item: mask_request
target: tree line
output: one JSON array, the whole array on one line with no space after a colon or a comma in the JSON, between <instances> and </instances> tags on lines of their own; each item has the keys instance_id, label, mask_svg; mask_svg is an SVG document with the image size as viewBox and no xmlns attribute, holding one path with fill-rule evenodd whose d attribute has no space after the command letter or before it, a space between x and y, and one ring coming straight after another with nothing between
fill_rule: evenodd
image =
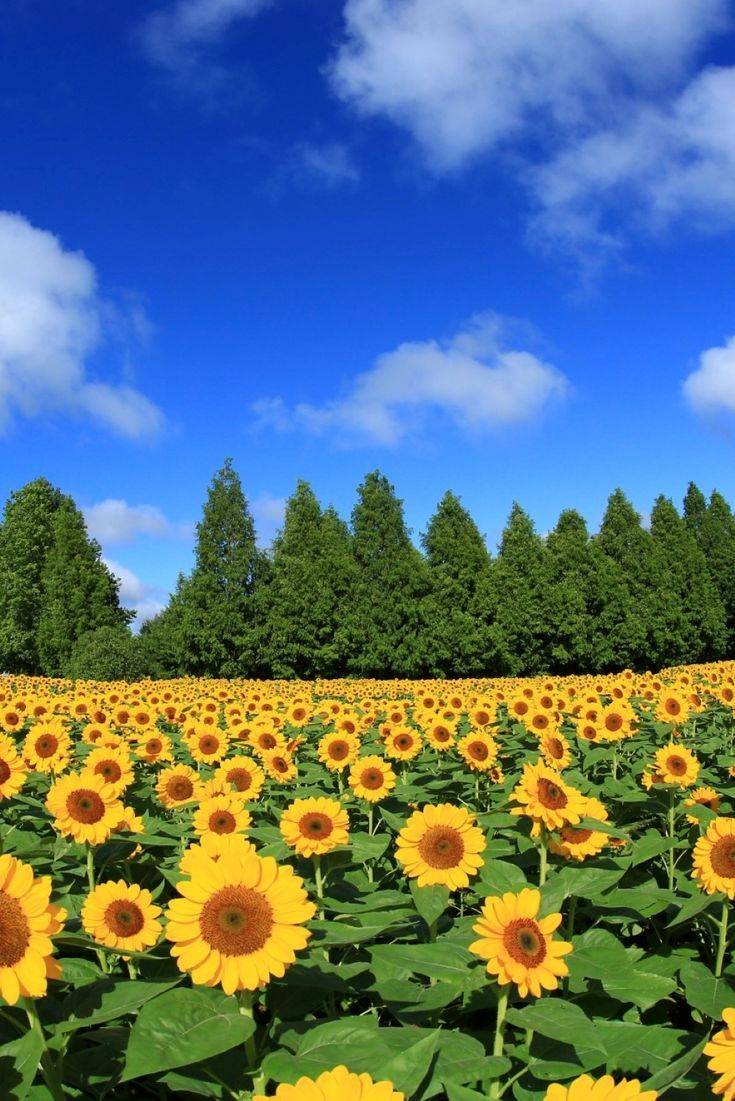
<instances>
[{"instance_id":1,"label":"tree line","mask_svg":"<svg viewBox=\"0 0 735 1101\"><path fill-rule=\"evenodd\" d=\"M228 459L212 481L197 530L193 570L180 577L167 607L132 637L127 626L130 614L120 607L118 588L74 503L41 478L10 496L0 528L0 666L8 671L52 675L282 677L446 677L586 673L713 660L735 654L735 518L724 496L714 491L708 500L693 483L688 487L681 514L669 498L657 497L646 525L620 488L611 493L599 531L591 535L583 517L573 509L563 510L554 529L543 537L520 505L513 505L496 554L491 555L477 526L456 495L446 492L416 547L405 523L403 505L385 475L373 471L361 482L349 525L331 507L323 508L308 483L300 481L288 502L281 530L268 552L257 546L254 520L237 473Z\"/></svg>"}]
</instances>

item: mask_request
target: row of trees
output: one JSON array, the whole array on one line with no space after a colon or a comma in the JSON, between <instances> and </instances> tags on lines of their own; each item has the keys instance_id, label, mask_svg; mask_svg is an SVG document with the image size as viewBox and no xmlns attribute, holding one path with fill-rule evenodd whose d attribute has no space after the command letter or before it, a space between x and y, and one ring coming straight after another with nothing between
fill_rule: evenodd
<instances>
[{"instance_id":1,"label":"row of trees","mask_svg":"<svg viewBox=\"0 0 735 1101\"><path fill-rule=\"evenodd\" d=\"M283 528L268 553L257 547L254 521L237 474L228 460L212 481L197 532L194 569L180 579L166 609L143 626L138 640L131 639L116 585L73 502L40 478L10 497L0 529L0 668L26 673L115 675L329 677L348 674L379 677L507 675L603 671L709 660L735 654L735 516L719 492L707 499L690 484L681 516L669 498L658 497L647 528L622 490L612 493L599 532L591 536L580 513L565 509L553 531L542 537L520 505L513 506L496 555L491 556L474 521L455 494L445 494L421 539L422 551L412 543L394 487L379 472L370 473L360 486L349 526L331 507L323 509L309 485L300 481L287 506Z\"/></svg>"}]
</instances>

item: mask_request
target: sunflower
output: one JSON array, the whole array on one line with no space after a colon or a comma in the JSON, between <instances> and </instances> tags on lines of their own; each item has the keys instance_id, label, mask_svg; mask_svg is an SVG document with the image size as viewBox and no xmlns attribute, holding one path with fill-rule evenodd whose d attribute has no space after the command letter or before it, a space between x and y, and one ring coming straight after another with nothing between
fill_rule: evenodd
<instances>
[{"instance_id":1,"label":"sunflower","mask_svg":"<svg viewBox=\"0 0 735 1101\"><path fill-rule=\"evenodd\" d=\"M454 724L445 720L435 719L426 726L425 733L429 744L436 750L440 752L445 752L451 749L454 744L456 729Z\"/></svg>"},{"instance_id":2,"label":"sunflower","mask_svg":"<svg viewBox=\"0 0 735 1101\"><path fill-rule=\"evenodd\" d=\"M545 762L551 768L561 771L569 766L572 758L568 741L558 730L553 729L540 736L539 747Z\"/></svg>"},{"instance_id":3,"label":"sunflower","mask_svg":"<svg viewBox=\"0 0 735 1101\"><path fill-rule=\"evenodd\" d=\"M539 761L535 764L525 764L521 779L511 794L511 798L521 805L512 809L511 814L530 816L537 823L551 830L558 829L567 824L577 824L584 813L584 798L581 793L564 781L558 772Z\"/></svg>"},{"instance_id":4,"label":"sunflower","mask_svg":"<svg viewBox=\"0 0 735 1101\"><path fill-rule=\"evenodd\" d=\"M400 727L396 729L391 728L385 739L385 748L386 754L396 760L407 761L416 757L421 751L422 745L421 738L418 732L407 727Z\"/></svg>"},{"instance_id":5,"label":"sunflower","mask_svg":"<svg viewBox=\"0 0 735 1101\"><path fill-rule=\"evenodd\" d=\"M46 801L46 807L54 818L53 827L60 833L81 843L100 844L106 841L124 815L124 808L112 787L104 782L102 777L88 773L66 775L58 779L49 790Z\"/></svg>"},{"instance_id":6,"label":"sunflower","mask_svg":"<svg viewBox=\"0 0 735 1101\"><path fill-rule=\"evenodd\" d=\"M0 856L0 996L10 1005L14 1005L20 997L40 997L45 996L48 978L57 979L61 977L61 970L57 962L52 958L53 948L50 938L61 930L66 916L66 910L50 903L51 877L35 877L31 866L7 854Z\"/></svg>"},{"instance_id":7,"label":"sunflower","mask_svg":"<svg viewBox=\"0 0 735 1101\"><path fill-rule=\"evenodd\" d=\"M493 737L480 729L479 731L465 735L459 742L457 746L458 751L466 763L472 771L485 772L489 771L497 761L498 747Z\"/></svg>"},{"instance_id":8,"label":"sunflower","mask_svg":"<svg viewBox=\"0 0 735 1101\"><path fill-rule=\"evenodd\" d=\"M317 1079L302 1077L294 1085L280 1084L270 1099L264 1095L255 1095L252 1101L404 1101L404 1094L395 1090L392 1083L386 1080L376 1082L366 1073L359 1074L351 1073L343 1064L331 1070L323 1072Z\"/></svg>"},{"instance_id":9,"label":"sunflower","mask_svg":"<svg viewBox=\"0 0 735 1101\"><path fill-rule=\"evenodd\" d=\"M164 806L169 807L184 805L198 798L200 789L200 780L198 774L189 766L181 764L163 770L160 774L156 787L156 791L159 799Z\"/></svg>"},{"instance_id":10,"label":"sunflower","mask_svg":"<svg viewBox=\"0 0 735 1101\"><path fill-rule=\"evenodd\" d=\"M253 852L240 852L233 850L216 861L202 854L191 877L178 883L177 890L182 897L172 900L168 909L167 938L174 943L171 952L181 971L189 972L195 985L221 986L227 995L242 989L254 990L273 976L281 978L299 950L304 949L311 935L302 925L315 915L315 907L309 900L301 880L289 865L279 866L272 857L261 858Z\"/></svg>"},{"instance_id":11,"label":"sunflower","mask_svg":"<svg viewBox=\"0 0 735 1101\"><path fill-rule=\"evenodd\" d=\"M161 924L157 919L161 913L161 908L153 904L150 892L135 884L128 884L121 880L100 883L88 895L81 912L81 919L84 930L98 943L117 950L137 952L142 951L156 943L161 931Z\"/></svg>"},{"instance_id":12,"label":"sunflower","mask_svg":"<svg viewBox=\"0 0 735 1101\"><path fill-rule=\"evenodd\" d=\"M719 795L712 787L704 786L695 789L688 798L684 801L684 807L692 807L698 805L706 807L717 813L719 810L721 800ZM687 815L688 821L695 825L699 825L699 819L693 815Z\"/></svg>"},{"instance_id":13,"label":"sunflower","mask_svg":"<svg viewBox=\"0 0 735 1101\"><path fill-rule=\"evenodd\" d=\"M219 764L226 755L228 748L228 734L213 725L197 724L187 737L186 744L194 760L200 763Z\"/></svg>"},{"instance_id":14,"label":"sunflower","mask_svg":"<svg viewBox=\"0 0 735 1101\"><path fill-rule=\"evenodd\" d=\"M268 722L265 726L260 726L253 730L248 740L254 752L259 756L264 758L269 754L276 751L281 752L285 749L286 741L283 736L279 731L273 729L272 723Z\"/></svg>"},{"instance_id":15,"label":"sunflower","mask_svg":"<svg viewBox=\"0 0 735 1101\"><path fill-rule=\"evenodd\" d=\"M156 730L151 730L142 737L138 737L135 752L137 757L148 764L156 764L160 762L173 760L171 739L166 735Z\"/></svg>"},{"instance_id":16,"label":"sunflower","mask_svg":"<svg viewBox=\"0 0 735 1101\"><path fill-rule=\"evenodd\" d=\"M225 784L229 788L233 788L251 800L255 800L260 793L265 779L265 774L258 764L249 757L245 756L239 756L225 760L215 773L215 778Z\"/></svg>"},{"instance_id":17,"label":"sunflower","mask_svg":"<svg viewBox=\"0 0 735 1101\"><path fill-rule=\"evenodd\" d=\"M725 1101L730 1101L735 1095L735 1009L729 1008L723 1010L723 1020L726 1027L715 1033L709 1042L704 1048L703 1054L709 1056L708 1067L711 1071L719 1076L711 1088L714 1095L723 1095Z\"/></svg>"},{"instance_id":18,"label":"sunflower","mask_svg":"<svg viewBox=\"0 0 735 1101\"><path fill-rule=\"evenodd\" d=\"M580 861L597 854L605 847L609 840L609 836L602 831L566 825L559 830L550 843L550 850L555 854ZM585 801L583 816L603 822L608 818L607 810L599 800L591 797L584 797Z\"/></svg>"},{"instance_id":19,"label":"sunflower","mask_svg":"<svg viewBox=\"0 0 735 1101\"><path fill-rule=\"evenodd\" d=\"M271 778L282 784L287 784L294 780L297 775L297 766L286 749L268 753L263 755L263 761L266 771Z\"/></svg>"},{"instance_id":20,"label":"sunflower","mask_svg":"<svg viewBox=\"0 0 735 1101\"><path fill-rule=\"evenodd\" d=\"M587 1074L583 1074L567 1085L552 1083L547 1090L543 1101L655 1101L659 1094L654 1090L642 1090L640 1081L636 1079L628 1080L622 1079L617 1084L609 1074L595 1080Z\"/></svg>"},{"instance_id":21,"label":"sunflower","mask_svg":"<svg viewBox=\"0 0 735 1101\"><path fill-rule=\"evenodd\" d=\"M123 747L114 749L97 748L88 755L84 762L83 772L89 772L99 776L112 787L116 795L121 795L130 785L135 780L129 754L127 750Z\"/></svg>"},{"instance_id":22,"label":"sunflower","mask_svg":"<svg viewBox=\"0 0 735 1101\"><path fill-rule=\"evenodd\" d=\"M16 749L15 744L10 737L0 734L0 803L5 799L10 799L20 791L26 778L26 769L23 761Z\"/></svg>"},{"instance_id":23,"label":"sunflower","mask_svg":"<svg viewBox=\"0 0 735 1101\"><path fill-rule=\"evenodd\" d=\"M320 856L331 851L338 846L347 844L349 821L346 810L336 800L324 797L312 797L304 799L298 799L293 802L283 811L280 821L280 829L286 843L303 856Z\"/></svg>"},{"instance_id":24,"label":"sunflower","mask_svg":"<svg viewBox=\"0 0 735 1101\"><path fill-rule=\"evenodd\" d=\"M416 878L418 886L443 885L452 890L469 886L470 879L476 875L483 863L482 854L486 846L486 837L476 825L474 816L465 808L446 803L434 806L429 805L413 813L398 835L396 857L409 877Z\"/></svg>"},{"instance_id":25,"label":"sunflower","mask_svg":"<svg viewBox=\"0 0 735 1101\"><path fill-rule=\"evenodd\" d=\"M359 759L351 768L348 778L348 782L355 795L371 803L376 803L385 798L396 785L396 776L390 764L378 755L371 755Z\"/></svg>"},{"instance_id":26,"label":"sunflower","mask_svg":"<svg viewBox=\"0 0 735 1101\"><path fill-rule=\"evenodd\" d=\"M229 793L206 799L200 804L193 817L193 828L201 836L211 833L222 834L242 833L248 830L252 821L250 813L245 809L243 797L238 793Z\"/></svg>"},{"instance_id":27,"label":"sunflower","mask_svg":"<svg viewBox=\"0 0 735 1101\"><path fill-rule=\"evenodd\" d=\"M561 913L553 913L537 920L541 899L540 890L525 887L517 894L509 892L500 897L486 897L479 920L472 929L481 938L470 945L470 951L487 961L486 968L488 974L497 976L500 986L513 982L523 998L530 994L538 998L543 990L555 990L558 986L558 979L568 973L568 967L561 958L572 950L572 944L553 940L552 935L562 921Z\"/></svg>"},{"instance_id":28,"label":"sunflower","mask_svg":"<svg viewBox=\"0 0 735 1101\"><path fill-rule=\"evenodd\" d=\"M696 843L693 853L693 876L707 894L722 892L731 899L735 899L735 818L717 817L709 825L704 835Z\"/></svg>"},{"instance_id":29,"label":"sunflower","mask_svg":"<svg viewBox=\"0 0 735 1101\"><path fill-rule=\"evenodd\" d=\"M182 874L191 878L195 878L195 871L198 861L203 858L216 861L233 852L244 854L256 852L255 846L241 834L235 833L227 833L221 834L209 832L201 836L196 843L189 845L182 856L178 866Z\"/></svg>"},{"instance_id":30,"label":"sunflower","mask_svg":"<svg viewBox=\"0 0 735 1101\"><path fill-rule=\"evenodd\" d=\"M330 772L341 771L351 766L358 757L360 745L359 737L353 732L332 732L323 736L318 744L317 752L318 758Z\"/></svg>"},{"instance_id":31,"label":"sunflower","mask_svg":"<svg viewBox=\"0 0 735 1101\"><path fill-rule=\"evenodd\" d=\"M658 750L655 755L656 769L666 784L674 784L680 787L689 787L695 783L700 770L700 764L696 757L687 749L671 741L668 745Z\"/></svg>"},{"instance_id":32,"label":"sunflower","mask_svg":"<svg viewBox=\"0 0 735 1101\"><path fill-rule=\"evenodd\" d=\"M39 772L61 772L68 767L72 747L68 731L57 720L47 723L37 723L27 734L23 745L22 754L32 768Z\"/></svg>"}]
</instances>

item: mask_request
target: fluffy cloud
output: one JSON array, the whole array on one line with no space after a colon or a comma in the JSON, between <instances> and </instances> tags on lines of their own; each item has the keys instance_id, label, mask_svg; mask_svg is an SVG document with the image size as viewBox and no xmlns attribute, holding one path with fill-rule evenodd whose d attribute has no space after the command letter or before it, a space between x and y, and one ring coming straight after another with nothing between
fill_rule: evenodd
<instances>
[{"instance_id":1,"label":"fluffy cloud","mask_svg":"<svg viewBox=\"0 0 735 1101\"><path fill-rule=\"evenodd\" d=\"M383 115L409 131L438 169L456 168L471 156L530 130L543 138L551 130L570 130L606 115L611 101L638 91L646 94L669 83L706 37L723 25L727 9L726 0L569 0L525 0L521 5L499 0L348 0L345 9L346 37L330 69L336 93L367 115Z\"/></svg>"},{"instance_id":2,"label":"fluffy cloud","mask_svg":"<svg viewBox=\"0 0 735 1101\"><path fill-rule=\"evenodd\" d=\"M136 617L133 623L134 629L140 627L143 623L163 610L167 602L167 595L165 591L155 586L145 583L131 570L110 559L105 559L105 563L110 571L120 582L120 601L124 607L135 611Z\"/></svg>"},{"instance_id":3,"label":"fluffy cloud","mask_svg":"<svg viewBox=\"0 0 735 1101\"><path fill-rule=\"evenodd\" d=\"M116 543L130 543L140 534L158 537L178 536L184 538L190 537L192 529L190 525L172 523L157 506L143 504L139 505L130 505L125 500L109 498L84 509L85 520L89 534L103 544Z\"/></svg>"},{"instance_id":4,"label":"fluffy cloud","mask_svg":"<svg viewBox=\"0 0 735 1101\"><path fill-rule=\"evenodd\" d=\"M698 368L685 379L683 386L684 396L693 409L701 414L735 413L735 336L728 338L724 346L711 348L701 354Z\"/></svg>"},{"instance_id":5,"label":"fluffy cloud","mask_svg":"<svg viewBox=\"0 0 735 1101\"><path fill-rule=\"evenodd\" d=\"M156 434L164 423L162 413L144 394L129 386L115 386L87 378L87 363L105 337L108 312L98 294L95 270L83 253L66 251L54 235L33 226L20 215L0 211L0 432L7 428L16 413L29 419L46 413L72 413L111 429L114 433L135 440Z\"/></svg>"},{"instance_id":6,"label":"fluffy cloud","mask_svg":"<svg viewBox=\"0 0 735 1101\"><path fill-rule=\"evenodd\" d=\"M495 429L533 421L568 391L568 382L561 373L529 352L505 348L502 341L502 322L494 314L475 317L464 330L447 342L432 340L403 343L393 351L379 356L372 368L356 378L346 395L321 406L301 404L291 411L278 399L267 399L254 407L260 421L279 429L296 425L317 436L338 429L341 443L371 442L392 446L413 433L430 412L441 412L463 431L476 435Z\"/></svg>"}]
</instances>

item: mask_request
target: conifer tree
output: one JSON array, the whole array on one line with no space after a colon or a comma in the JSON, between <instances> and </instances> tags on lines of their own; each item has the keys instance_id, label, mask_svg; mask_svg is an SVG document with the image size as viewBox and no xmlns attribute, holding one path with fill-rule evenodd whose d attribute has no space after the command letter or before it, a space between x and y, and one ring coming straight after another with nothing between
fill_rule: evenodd
<instances>
[{"instance_id":1,"label":"conifer tree","mask_svg":"<svg viewBox=\"0 0 735 1101\"><path fill-rule=\"evenodd\" d=\"M353 554L352 537L348 526L331 506L324 510L321 521L321 567L325 590L325 612L315 666L317 675L324 677L335 677L343 675L347 667L350 651L350 614L355 593L356 575L356 564Z\"/></svg>"},{"instance_id":2,"label":"conifer tree","mask_svg":"<svg viewBox=\"0 0 735 1101\"><path fill-rule=\"evenodd\" d=\"M683 510L683 517L686 525L696 539L700 543L702 527L707 511L707 502L705 496L694 483L690 482L684 499Z\"/></svg>"},{"instance_id":3,"label":"conifer tree","mask_svg":"<svg viewBox=\"0 0 735 1101\"><path fill-rule=\"evenodd\" d=\"M254 523L238 476L229 458L213 478L204 507L202 520L197 524L194 569L181 586L178 613L183 665L187 672L196 675L229 677L254 674L257 657L255 625L254 590L262 558L256 546Z\"/></svg>"},{"instance_id":4,"label":"conifer tree","mask_svg":"<svg viewBox=\"0 0 735 1101\"><path fill-rule=\"evenodd\" d=\"M381 473L377 471L367 475L358 489L358 500L352 514L353 549L356 571L354 595L348 615L352 671L363 676L395 676L408 677L421 675L426 665L422 616L422 598L429 587L425 560L411 542L404 520L402 502L397 498L393 487Z\"/></svg>"},{"instance_id":5,"label":"conifer tree","mask_svg":"<svg viewBox=\"0 0 735 1101\"><path fill-rule=\"evenodd\" d=\"M576 510L568 509L561 512L556 527L546 538L541 603L542 633L545 641L544 652L544 668L559 674L575 673L589 668L592 660L591 645L591 624L589 610L591 574L593 569L588 530L584 519Z\"/></svg>"},{"instance_id":6,"label":"conifer tree","mask_svg":"<svg viewBox=\"0 0 735 1101\"><path fill-rule=\"evenodd\" d=\"M650 533L642 527L640 517L623 492L618 488L610 496L599 534L594 538L592 554L594 569L590 596L593 633L593 670L598 671L625 667L648 668L652 610L652 550Z\"/></svg>"},{"instance_id":7,"label":"conifer tree","mask_svg":"<svg viewBox=\"0 0 735 1101\"><path fill-rule=\"evenodd\" d=\"M478 589L487 579L490 564L489 555L483 538L469 513L453 493L447 492L443 497L422 538L428 566L430 588L425 599L426 642L430 673L435 676L464 677L480 675L487 669L487 641L479 608Z\"/></svg>"},{"instance_id":8,"label":"conifer tree","mask_svg":"<svg viewBox=\"0 0 735 1101\"><path fill-rule=\"evenodd\" d=\"M42 671L37 645L38 626L44 598L42 578L47 556L53 541L53 521L55 513L64 498L61 492L43 478L38 478L12 493L5 507L3 521L0 525L0 671L34 675Z\"/></svg>"},{"instance_id":9,"label":"conifer tree","mask_svg":"<svg viewBox=\"0 0 735 1101\"><path fill-rule=\"evenodd\" d=\"M714 491L711 495L705 515L701 522L699 544L705 556L711 576L720 593L725 608L728 632L727 655L735 654L735 518L728 503L719 492Z\"/></svg>"},{"instance_id":10,"label":"conifer tree","mask_svg":"<svg viewBox=\"0 0 735 1101\"><path fill-rule=\"evenodd\" d=\"M487 582L482 588L480 602L489 623L489 643L493 672L510 676L535 674L543 669L544 653L542 602L544 578L544 547L529 516L518 503L514 503L501 539L498 555L492 563Z\"/></svg>"},{"instance_id":11,"label":"conifer tree","mask_svg":"<svg viewBox=\"0 0 735 1101\"><path fill-rule=\"evenodd\" d=\"M47 555L42 576L43 604L38 624L37 644L42 672L48 676L64 675L75 642L84 634L102 627L125 628L134 614L119 606L119 583L102 560L100 545L88 536L82 514L70 498L63 498L53 515L52 542Z\"/></svg>"},{"instance_id":12,"label":"conifer tree","mask_svg":"<svg viewBox=\"0 0 735 1101\"><path fill-rule=\"evenodd\" d=\"M670 500L660 495L655 502L651 516L652 558L652 576L650 642L649 661L654 668L670 665L714 659L724 652L727 632L724 606L709 571L704 555L687 523L681 518Z\"/></svg>"}]
</instances>

